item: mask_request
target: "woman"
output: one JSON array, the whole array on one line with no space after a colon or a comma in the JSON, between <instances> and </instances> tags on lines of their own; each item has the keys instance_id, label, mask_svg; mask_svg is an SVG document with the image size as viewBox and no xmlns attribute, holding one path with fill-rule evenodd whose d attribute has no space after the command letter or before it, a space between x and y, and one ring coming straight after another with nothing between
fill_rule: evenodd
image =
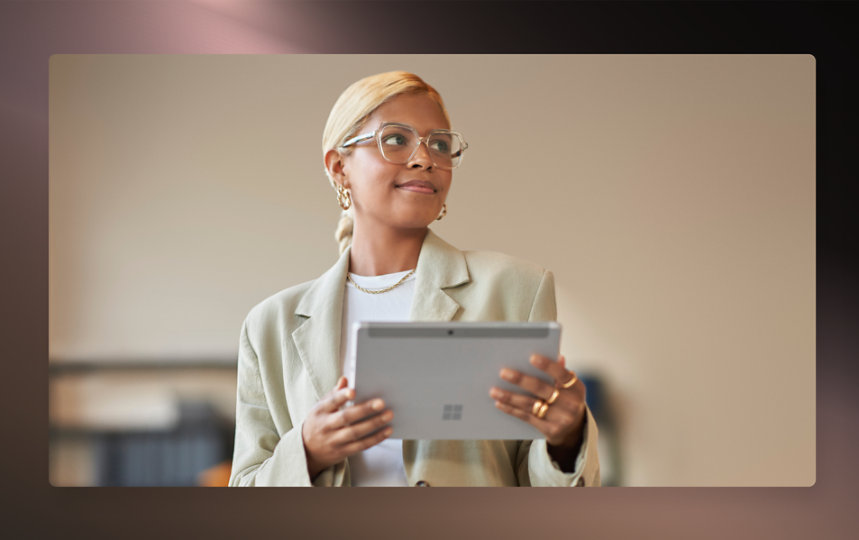
<instances>
[{"instance_id":1,"label":"woman","mask_svg":"<svg viewBox=\"0 0 859 540\"><path fill-rule=\"evenodd\" d=\"M336 264L318 279L282 291L252 308L242 328L238 364L237 431L230 485L424 485L599 485L596 425L585 404L585 388L565 366L563 356L558 361L536 356L530 362L556 381L554 386L507 368L498 375L521 387L521 392L486 389L500 410L535 426L546 438L532 441L404 441L389 439L392 411L379 399L351 404L355 366L348 361L351 322L362 320L553 321L556 314L552 273L533 265L498 253L458 251L431 232L427 226L444 215L453 172L467 146L458 133L450 131L449 118L439 93L414 74L393 71L364 78L345 90L333 107L323 134L323 159L326 173L344 213L337 231L342 254Z\"/></svg>"}]
</instances>

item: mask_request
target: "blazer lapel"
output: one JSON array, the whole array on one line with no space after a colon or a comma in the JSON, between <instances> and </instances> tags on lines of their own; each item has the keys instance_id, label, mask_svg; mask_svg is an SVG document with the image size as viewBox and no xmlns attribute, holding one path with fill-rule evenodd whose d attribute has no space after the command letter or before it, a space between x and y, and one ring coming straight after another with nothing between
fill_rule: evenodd
<instances>
[{"instance_id":1,"label":"blazer lapel","mask_svg":"<svg viewBox=\"0 0 859 540\"><path fill-rule=\"evenodd\" d=\"M422 246L417 264L415 290L410 315L412 321L451 321L460 309L460 304L445 293L444 289L457 286L470 281L465 257L461 251L447 243L429 229Z\"/></svg>"},{"instance_id":2,"label":"blazer lapel","mask_svg":"<svg viewBox=\"0 0 859 540\"><path fill-rule=\"evenodd\" d=\"M350 250L348 247L332 267L312 283L297 305L295 314L306 319L291 335L304 367L312 380L317 400L333 388L342 372L340 361L340 349L344 288L349 265ZM470 282L470 278L463 253L428 230L417 262L415 290L409 319L413 321L451 321L462 306L445 293L444 289Z\"/></svg>"},{"instance_id":3,"label":"blazer lapel","mask_svg":"<svg viewBox=\"0 0 859 540\"><path fill-rule=\"evenodd\" d=\"M305 369L309 373L318 399L333 388L342 372L340 361L340 346L344 290L349 264L349 250L348 247L332 267L312 283L297 305L295 314L306 319L291 335Z\"/></svg>"}]
</instances>

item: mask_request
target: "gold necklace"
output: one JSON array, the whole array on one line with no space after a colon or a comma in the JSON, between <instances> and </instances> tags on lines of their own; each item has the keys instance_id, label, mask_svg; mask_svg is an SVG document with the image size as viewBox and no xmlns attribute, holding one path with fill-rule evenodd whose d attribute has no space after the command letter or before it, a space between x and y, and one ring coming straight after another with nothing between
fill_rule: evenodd
<instances>
[{"instance_id":1,"label":"gold necklace","mask_svg":"<svg viewBox=\"0 0 859 540\"><path fill-rule=\"evenodd\" d=\"M398 282L391 286L383 289L375 290L366 289L358 285L351 277L349 273L347 273L347 280L355 286L359 290L366 293L371 294L379 294L391 291L406 281L410 276L414 274L415 269L413 269L401 278Z\"/></svg>"}]
</instances>

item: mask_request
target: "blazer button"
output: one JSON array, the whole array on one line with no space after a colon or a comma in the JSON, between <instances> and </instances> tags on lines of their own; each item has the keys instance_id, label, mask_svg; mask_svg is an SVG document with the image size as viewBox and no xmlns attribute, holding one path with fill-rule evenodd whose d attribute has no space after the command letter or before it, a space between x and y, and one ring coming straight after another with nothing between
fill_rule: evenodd
<instances>
[{"instance_id":1,"label":"blazer button","mask_svg":"<svg viewBox=\"0 0 859 540\"><path fill-rule=\"evenodd\" d=\"M420 480L415 483L416 487L430 487L430 484L427 482L423 480Z\"/></svg>"}]
</instances>

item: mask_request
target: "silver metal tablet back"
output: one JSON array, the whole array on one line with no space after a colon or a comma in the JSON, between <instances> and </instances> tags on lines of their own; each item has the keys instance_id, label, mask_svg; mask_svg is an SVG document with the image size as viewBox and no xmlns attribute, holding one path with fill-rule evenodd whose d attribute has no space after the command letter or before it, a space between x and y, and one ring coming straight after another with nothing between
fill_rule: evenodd
<instances>
[{"instance_id":1,"label":"silver metal tablet back","mask_svg":"<svg viewBox=\"0 0 859 540\"><path fill-rule=\"evenodd\" d=\"M525 392L499 377L501 367L510 367L553 383L546 374L530 365L529 358L533 352L555 359L559 355L560 325L554 322L526 323L495 322L485 323L356 323L353 329L356 334L356 402L380 396L394 413L392 438L409 439L526 439L543 438L542 434L526 422L506 414L496 408L488 392L492 386Z\"/></svg>"}]
</instances>

